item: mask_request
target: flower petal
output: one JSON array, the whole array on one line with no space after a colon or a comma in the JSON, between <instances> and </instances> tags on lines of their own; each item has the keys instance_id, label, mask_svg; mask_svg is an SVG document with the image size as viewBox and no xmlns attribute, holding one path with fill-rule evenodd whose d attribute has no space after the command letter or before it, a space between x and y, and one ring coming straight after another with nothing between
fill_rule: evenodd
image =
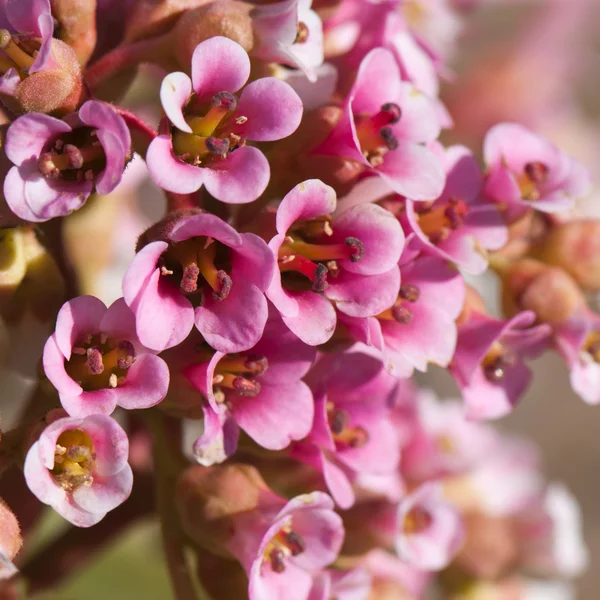
<instances>
[{"instance_id":1,"label":"flower petal","mask_svg":"<svg viewBox=\"0 0 600 600\"><path fill-rule=\"evenodd\" d=\"M192 92L192 83L189 77L185 73L179 72L174 72L169 74L163 79L160 90L160 98L162 106L169 120L180 130L188 133L192 133L192 129L185 120L182 109L188 101Z\"/></svg>"}]
</instances>

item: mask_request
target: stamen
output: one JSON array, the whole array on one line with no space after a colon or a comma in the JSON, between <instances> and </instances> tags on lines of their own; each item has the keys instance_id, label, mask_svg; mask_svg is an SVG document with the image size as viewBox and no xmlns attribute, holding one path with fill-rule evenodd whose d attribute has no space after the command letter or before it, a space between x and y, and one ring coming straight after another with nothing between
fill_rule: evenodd
<instances>
[{"instance_id":1,"label":"stamen","mask_svg":"<svg viewBox=\"0 0 600 600\"><path fill-rule=\"evenodd\" d=\"M117 368L124 370L128 370L132 366L136 359L136 354L135 349L132 343L126 340L121 340L118 345L118 348L120 356L117 361Z\"/></svg>"},{"instance_id":2,"label":"stamen","mask_svg":"<svg viewBox=\"0 0 600 600\"><path fill-rule=\"evenodd\" d=\"M300 44L305 43L308 39L309 35L309 31L308 27L304 22L300 21L297 26L297 33L294 42Z\"/></svg>"},{"instance_id":3,"label":"stamen","mask_svg":"<svg viewBox=\"0 0 600 600\"><path fill-rule=\"evenodd\" d=\"M22 71L27 72L34 63L35 59L20 48L9 31L5 29L0 29L0 47L4 52Z\"/></svg>"},{"instance_id":4,"label":"stamen","mask_svg":"<svg viewBox=\"0 0 600 600\"><path fill-rule=\"evenodd\" d=\"M86 364L89 372L93 375L97 375L101 374L104 370L103 358L102 353L100 349L95 347L87 348L87 357Z\"/></svg>"},{"instance_id":5,"label":"stamen","mask_svg":"<svg viewBox=\"0 0 600 600\"><path fill-rule=\"evenodd\" d=\"M313 282L312 290L316 292L323 292L327 287L327 275L328 271L326 266L321 263L317 264L300 255L290 254L279 257L278 263L281 273L292 271L296 271L304 275Z\"/></svg>"},{"instance_id":6,"label":"stamen","mask_svg":"<svg viewBox=\"0 0 600 600\"><path fill-rule=\"evenodd\" d=\"M345 240L345 244L351 249L352 253L350 257L351 262L357 262L363 258L364 254L364 246L361 241L354 237L347 237Z\"/></svg>"},{"instance_id":7,"label":"stamen","mask_svg":"<svg viewBox=\"0 0 600 600\"><path fill-rule=\"evenodd\" d=\"M226 91L222 91L214 95L210 102L212 107L225 109L226 111L231 112L235 111L238 105L238 101L235 95Z\"/></svg>"},{"instance_id":8,"label":"stamen","mask_svg":"<svg viewBox=\"0 0 600 600\"><path fill-rule=\"evenodd\" d=\"M549 169L544 163L537 161L533 162L530 162L525 165L524 171L527 176L534 184L538 185L542 185L547 181L549 173Z\"/></svg>"},{"instance_id":9,"label":"stamen","mask_svg":"<svg viewBox=\"0 0 600 600\"><path fill-rule=\"evenodd\" d=\"M312 289L316 292L324 292L328 286L327 279L328 269L324 264L320 263L316 266Z\"/></svg>"},{"instance_id":10,"label":"stamen","mask_svg":"<svg viewBox=\"0 0 600 600\"><path fill-rule=\"evenodd\" d=\"M233 383L233 388L238 395L246 397L254 397L258 395L261 389L260 382L239 376L234 378Z\"/></svg>"},{"instance_id":11,"label":"stamen","mask_svg":"<svg viewBox=\"0 0 600 600\"><path fill-rule=\"evenodd\" d=\"M329 424L331 431L334 435L338 435L342 433L344 429L348 426L349 422L349 416L347 412L339 409L335 409L329 417Z\"/></svg>"},{"instance_id":12,"label":"stamen","mask_svg":"<svg viewBox=\"0 0 600 600\"><path fill-rule=\"evenodd\" d=\"M410 324L413 319L413 313L407 308L402 304L400 303L393 306L391 310L393 318L400 324Z\"/></svg>"},{"instance_id":13,"label":"stamen","mask_svg":"<svg viewBox=\"0 0 600 600\"><path fill-rule=\"evenodd\" d=\"M209 153L220 156L224 158L226 157L230 149L230 143L229 139L225 138L211 137L205 139L206 147Z\"/></svg>"},{"instance_id":14,"label":"stamen","mask_svg":"<svg viewBox=\"0 0 600 600\"><path fill-rule=\"evenodd\" d=\"M395 124L400 121L402 114L402 110L398 104L390 102L391 103L386 103L381 106L381 112L389 115L390 120L389 121L390 124Z\"/></svg>"},{"instance_id":15,"label":"stamen","mask_svg":"<svg viewBox=\"0 0 600 600\"><path fill-rule=\"evenodd\" d=\"M517 360L516 356L510 352L504 350L503 353L494 357L495 350L493 348L491 356L485 358L482 364L484 375L489 382L493 383L497 383L503 380L508 369L514 366Z\"/></svg>"},{"instance_id":16,"label":"stamen","mask_svg":"<svg viewBox=\"0 0 600 600\"><path fill-rule=\"evenodd\" d=\"M285 570L285 564L283 560L285 555L281 548L275 547L277 548L273 548L269 554L269 559L272 570L276 573L283 573Z\"/></svg>"},{"instance_id":17,"label":"stamen","mask_svg":"<svg viewBox=\"0 0 600 600\"><path fill-rule=\"evenodd\" d=\"M244 363L244 367L251 373L255 376L259 376L264 374L268 368L268 360L265 356L255 355L249 355Z\"/></svg>"},{"instance_id":18,"label":"stamen","mask_svg":"<svg viewBox=\"0 0 600 600\"><path fill-rule=\"evenodd\" d=\"M402 285L399 292L399 296L403 299L408 301L412 303L416 302L420 296L420 291L419 287L411 283L407 283Z\"/></svg>"},{"instance_id":19,"label":"stamen","mask_svg":"<svg viewBox=\"0 0 600 600\"><path fill-rule=\"evenodd\" d=\"M198 286L198 279L200 272L199 267L195 264L184 267L182 278L180 284L181 289L186 293L192 293L196 291Z\"/></svg>"},{"instance_id":20,"label":"stamen","mask_svg":"<svg viewBox=\"0 0 600 600\"><path fill-rule=\"evenodd\" d=\"M380 129L380 135L384 142L386 147L390 150L395 150L399 147L399 142L394 133L393 129L389 126L386 126Z\"/></svg>"},{"instance_id":21,"label":"stamen","mask_svg":"<svg viewBox=\"0 0 600 600\"><path fill-rule=\"evenodd\" d=\"M224 300L229 294L231 290L232 286L232 280L230 276L223 270L219 270L217 273L217 277L220 287L219 289L214 290L212 295L214 300Z\"/></svg>"},{"instance_id":22,"label":"stamen","mask_svg":"<svg viewBox=\"0 0 600 600\"><path fill-rule=\"evenodd\" d=\"M293 531L284 532L285 543L291 552L292 556L297 556L303 553L306 549L306 545L305 541L302 536Z\"/></svg>"}]
</instances>

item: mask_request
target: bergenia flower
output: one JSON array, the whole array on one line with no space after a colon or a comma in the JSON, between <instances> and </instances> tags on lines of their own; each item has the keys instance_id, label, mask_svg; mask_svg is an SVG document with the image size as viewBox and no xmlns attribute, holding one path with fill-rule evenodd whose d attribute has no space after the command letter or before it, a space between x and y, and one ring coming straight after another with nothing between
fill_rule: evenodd
<instances>
[{"instance_id":1,"label":"bergenia flower","mask_svg":"<svg viewBox=\"0 0 600 600\"><path fill-rule=\"evenodd\" d=\"M129 409L143 409L156 405L165 397L169 383L169 371L166 363L143 346L136 335L134 315L122 299L117 300L107 309L103 302L92 296L80 296L64 304L58 314L55 333L49 338L44 348L43 363L45 374L58 391L62 406L72 417L84 417L95 414L111 414L117 406Z\"/></svg>"},{"instance_id":2,"label":"bergenia flower","mask_svg":"<svg viewBox=\"0 0 600 600\"><path fill-rule=\"evenodd\" d=\"M441 195L444 185L444 172L440 159L425 145L436 139L440 132L440 123L433 103L409 83L402 81L398 67L392 53L382 48L376 48L365 57L360 66L355 81L345 101L343 115L327 140L315 150L313 154L323 154L341 156L358 162L374 174L379 175L390 189L413 200L433 200Z\"/></svg>"},{"instance_id":3,"label":"bergenia flower","mask_svg":"<svg viewBox=\"0 0 600 600\"><path fill-rule=\"evenodd\" d=\"M457 347L450 370L460 388L465 404L465 418L476 420L485 419L495 419L505 415L512 410L527 388L531 378L531 371L524 363L524 357L533 358L539 355L548 347L550 341L551 327L545 324L534 326L535 316L532 311L523 311L508 321L496 319L478 312L472 311L467 322L459 327Z\"/></svg>"},{"instance_id":4,"label":"bergenia flower","mask_svg":"<svg viewBox=\"0 0 600 600\"><path fill-rule=\"evenodd\" d=\"M443 498L441 484L426 483L411 493L398 505L398 528L396 542L396 550L399 557L413 567L425 570L441 570L449 564L459 550L464 540L464 531L459 512Z\"/></svg>"},{"instance_id":5,"label":"bergenia flower","mask_svg":"<svg viewBox=\"0 0 600 600\"><path fill-rule=\"evenodd\" d=\"M11 210L24 220L39 222L66 215L82 206L93 191L102 194L108 194L119 184L126 164L130 157L131 137L124 120L109 104L91 100L82 105L78 112L70 115L64 120L37 113L26 114L15 120L7 131L5 149L7 157L15 166L10 169L4 182L4 195Z\"/></svg>"},{"instance_id":6,"label":"bergenia flower","mask_svg":"<svg viewBox=\"0 0 600 600\"><path fill-rule=\"evenodd\" d=\"M205 184L207 191L221 201L234 204L251 202L264 192L270 177L269 163L261 151L254 147L246 146L246 140L261 142L283 139L294 132L300 123L303 110L300 98L289 85L273 77L258 79L245 86L239 98L235 94L245 85L250 73L250 61L244 49L237 43L227 38L217 36L200 43L192 55L192 79L182 72L170 73L163 81L160 94L162 105L167 117L161 125L161 133L148 147L147 162L150 175L161 188L176 193L192 193Z\"/></svg>"},{"instance_id":7,"label":"bergenia flower","mask_svg":"<svg viewBox=\"0 0 600 600\"><path fill-rule=\"evenodd\" d=\"M226 547L243 564L249 579L249 600L305 600L309 597L314 575L326 567L336 559L344 539L344 531L341 518L335 512L333 502L326 494L315 492L295 497L287 503L273 494L254 510L243 513L238 517L233 534Z\"/></svg>"},{"instance_id":8,"label":"bergenia flower","mask_svg":"<svg viewBox=\"0 0 600 600\"><path fill-rule=\"evenodd\" d=\"M482 254L481 249L496 250L504 246L509 235L503 217L495 204L481 196L483 178L476 159L468 149L462 146L452 146L444 150L439 144L434 148L440 157L446 171L446 184L442 195L432 203L425 205L406 200L404 213L402 220L406 233L413 232L424 247L425 252L436 255L457 265L474 274L482 273L487 268L487 257Z\"/></svg>"},{"instance_id":9,"label":"bergenia flower","mask_svg":"<svg viewBox=\"0 0 600 600\"><path fill-rule=\"evenodd\" d=\"M379 360L361 352L353 352L327 356L317 363L314 372L308 375L315 395L315 417L311 432L305 441L295 444L292 450L292 457L312 465L322 473L329 491L339 506L345 508L351 507L355 499L351 483L357 474L392 474L398 468L400 457L400 442L397 431L389 418L391 409L391 399L397 385L396 380L385 372Z\"/></svg>"},{"instance_id":10,"label":"bergenia flower","mask_svg":"<svg viewBox=\"0 0 600 600\"><path fill-rule=\"evenodd\" d=\"M0 9L0 56L3 56L3 73L0 79L0 93L12 96L21 80L20 76L44 70L51 58L51 45L54 29L54 24L49 0L6 0L4 7Z\"/></svg>"},{"instance_id":11,"label":"bergenia flower","mask_svg":"<svg viewBox=\"0 0 600 600\"><path fill-rule=\"evenodd\" d=\"M78 527L89 527L103 519L105 515L127 499L132 489L133 477L128 461L129 445L126 433L112 418L104 415L92 415L84 419L72 418L60 418L45 428L38 440L31 447L25 460L24 473L28 487L41 502L49 505L63 517Z\"/></svg>"},{"instance_id":12,"label":"bergenia flower","mask_svg":"<svg viewBox=\"0 0 600 600\"><path fill-rule=\"evenodd\" d=\"M289 445L291 441L303 439L309 432L312 424L314 411L312 394L309 388L301 379L313 363L316 351L302 342L285 327L276 311L272 311L262 339L252 348L244 352L228 355L214 351L206 345L196 353L197 361L185 369L185 374L189 380L208 400L213 416L205 410L205 421L209 426L193 448L196 454L206 458L207 448L219 441L237 440L237 434L232 433L231 428L241 428L260 445L271 450L280 450ZM227 456L236 450L232 443L223 448L222 456Z\"/></svg>"},{"instance_id":13,"label":"bergenia flower","mask_svg":"<svg viewBox=\"0 0 600 600\"><path fill-rule=\"evenodd\" d=\"M293 67L303 70L309 80L314 83L316 79L315 69L323 63L324 50L323 45L323 26L320 18L316 12L311 10L312 0L284 0L279 2L257 6L251 14L253 28L256 38L256 43L252 50L253 56L269 62L274 62Z\"/></svg>"},{"instance_id":14,"label":"bergenia flower","mask_svg":"<svg viewBox=\"0 0 600 600\"><path fill-rule=\"evenodd\" d=\"M530 208L549 213L567 210L573 205L575 199L584 195L589 191L590 183L589 174L584 166L560 150L551 142L520 125L511 123L504 123L495 126L488 132L484 144L484 157L487 168L487 175L484 188L486 196L500 205L506 212L507 219L511 221L515 220Z\"/></svg>"},{"instance_id":15,"label":"bergenia flower","mask_svg":"<svg viewBox=\"0 0 600 600\"><path fill-rule=\"evenodd\" d=\"M277 235L268 243L273 253L278 258L279 272L274 275L266 295L280 312L286 325L307 344L318 345L328 340L335 330L336 316L334 305L343 313L357 317L374 316L392 305L397 296L399 285L399 271L397 263L401 253L404 239L400 225L392 214L379 206L369 204L354 206L332 218L331 214L336 208L335 190L318 180L310 180L299 184L287 194L277 209L276 222Z\"/></svg>"},{"instance_id":16,"label":"bergenia flower","mask_svg":"<svg viewBox=\"0 0 600 600\"><path fill-rule=\"evenodd\" d=\"M136 327L139 338L147 347L160 351L178 344L186 338L194 324L209 344L218 351L226 353L247 350L256 344L261 337L268 315L267 303L264 293L271 281L276 264L274 256L263 240L250 233L239 234L235 229L213 214L184 212L171 215L154 240L142 247L133 260L123 280L123 292L125 300L136 316Z\"/></svg>"}]
</instances>

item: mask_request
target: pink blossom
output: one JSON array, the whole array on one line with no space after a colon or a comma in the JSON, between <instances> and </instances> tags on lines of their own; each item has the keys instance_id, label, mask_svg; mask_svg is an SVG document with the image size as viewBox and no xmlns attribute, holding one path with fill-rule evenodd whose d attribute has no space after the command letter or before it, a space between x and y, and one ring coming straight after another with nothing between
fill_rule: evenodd
<instances>
[{"instance_id":1,"label":"pink blossom","mask_svg":"<svg viewBox=\"0 0 600 600\"><path fill-rule=\"evenodd\" d=\"M444 173L440 160L426 145L436 139L440 132L440 124L435 107L429 99L410 84L401 80L400 72L392 54L383 48L375 48L365 57L360 66L354 83L344 103L344 114L328 138L313 153L340 156L362 163L369 171L380 176L385 184L397 193L415 200L433 200L441 195L444 185Z\"/></svg>"},{"instance_id":2,"label":"pink blossom","mask_svg":"<svg viewBox=\"0 0 600 600\"><path fill-rule=\"evenodd\" d=\"M413 567L425 570L441 570L449 564L462 545L464 538L464 532L460 516L456 509L443 499L441 485L433 483L426 483L407 496L398 506L398 529L396 541L396 550L400 558Z\"/></svg>"},{"instance_id":3,"label":"pink blossom","mask_svg":"<svg viewBox=\"0 0 600 600\"><path fill-rule=\"evenodd\" d=\"M487 259L480 250L497 250L505 245L508 235L504 220L496 205L480 195L483 182L481 171L473 154L464 146L452 146L444 150L441 146L436 146L436 150L440 156L446 171L446 185L441 196L431 204L425 205L407 200L402 221L407 233L414 232L426 252L452 262L473 274L480 274L487 268Z\"/></svg>"},{"instance_id":4,"label":"pink blossom","mask_svg":"<svg viewBox=\"0 0 600 600\"><path fill-rule=\"evenodd\" d=\"M84 417L95 414L111 414L117 405L128 409L143 409L156 405L165 397L169 384L169 371L166 363L143 346L136 335L134 315L122 299L117 300L108 308L98 299L92 296L80 296L64 304L57 317L56 331L48 340L44 348L43 363L45 374L58 391L63 408L73 417Z\"/></svg>"},{"instance_id":5,"label":"pink blossom","mask_svg":"<svg viewBox=\"0 0 600 600\"><path fill-rule=\"evenodd\" d=\"M548 325L531 326L536 319L532 311L525 311L506 321L493 318L474 311L470 316L468 321L459 328L457 347L450 370L460 388L465 404L466 418L475 420L500 418L510 412L526 390L531 378L531 371L523 362L524 357L532 358L542 353L549 344L551 329Z\"/></svg>"},{"instance_id":6,"label":"pink blossom","mask_svg":"<svg viewBox=\"0 0 600 600\"><path fill-rule=\"evenodd\" d=\"M356 474L393 474L398 467L400 458L400 444L396 430L389 420L391 401L397 382L385 372L380 361L360 352L324 356L317 364L308 378L313 388L315 399L315 416L310 434L306 440L295 445L292 450L292 456L313 466L320 471L331 494L341 508L351 507L355 500L351 483Z\"/></svg>"},{"instance_id":7,"label":"pink blossom","mask_svg":"<svg viewBox=\"0 0 600 600\"><path fill-rule=\"evenodd\" d=\"M250 74L250 60L242 47L230 39L216 36L204 41L196 47L192 59L192 78L181 72L170 73L163 81L160 94L162 105L167 117L161 126L161 133L150 145L147 155L148 168L152 178L161 188L176 193L192 193L205 184L207 191L221 201L234 204L250 203L264 192L270 177L269 163L261 151L254 147L246 146L246 140L261 142L278 140L287 137L297 129L302 116L302 102L290 86L274 77L258 79L245 86L239 98L234 94L244 86Z\"/></svg>"},{"instance_id":8,"label":"pink blossom","mask_svg":"<svg viewBox=\"0 0 600 600\"><path fill-rule=\"evenodd\" d=\"M444 260L434 256L422 256L401 266L402 283L397 298L391 307L376 316L361 320L339 316L354 338L375 348L380 352L386 369L396 377L409 377L415 369L426 372L429 362L444 367L450 363L456 347L457 331L455 321L463 306L465 294L465 283L459 272Z\"/></svg>"},{"instance_id":9,"label":"pink blossom","mask_svg":"<svg viewBox=\"0 0 600 600\"><path fill-rule=\"evenodd\" d=\"M108 194L119 184L130 153L131 140L129 131L122 117L108 104L92 100L83 104L77 113L73 113L64 121L40 113L30 113L15 120L7 131L5 149L7 157L14 165L7 174L4 184L4 195L11 210L24 220L39 222L66 215L82 206L93 191L102 194Z\"/></svg>"},{"instance_id":10,"label":"pink blossom","mask_svg":"<svg viewBox=\"0 0 600 600\"><path fill-rule=\"evenodd\" d=\"M131 492L133 477L128 461L129 444L126 433L111 417L96 414L83 418L60 418L48 426L29 450L25 461L24 472L27 485L40 501L49 505L66 519L78 527L88 527L97 523L110 511L125 501Z\"/></svg>"},{"instance_id":11,"label":"pink blossom","mask_svg":"<svg viewBox=\"0 0 600 600\"><path fill-rule=\"evenodd\" d=\"M316 79L316 70L323 62L323 27L320 18L316 12L311 9L312 0L284 0L276 3L257 6L252 13L253 27L257 41L255 46L252 50L252 55L265 61L283 64L303 70L309 80L314 83Z\"/></svg>"},{"instance_id":12,"label":"pink blossom","mask_svg":"<svg viewBox=\"0 0 600 600\"><path fill-rule=\"evenodd\" d=\"M249 576L249 600L306 600L309 596L313 581L313 576L335 560L341 548L344 532L341 518L334 512L332 500L325 494L317 492L294 497L289 503L271 493L256 509L242 514L237 518L233 536L226 547L243 565Z\"/></svg>"},{"instance_id":13,"label":"pink blossom","mask_svg":"<svg viewBox=\"0 0 600 600\"><path fill-rule=\"evenodd\" d=\"M494 126L488 133L484 143L484 156L487 167L487 174L484 191L487 197L500 204L503 209L507 211L507 219L513 221L530 208L549 213L567 210L573 205L574 200L588 192L590 187L589 175L585 167L564 153L549 141L518 124L506 123Z\"/></svg>"},{"instance_id":14,"label":"pink blossom","mask_svg":"<svg viewBox=\"0 0 600 600\"><path fill-rule=\"evenodd\" d=\"M273 276L276 260L264 241L250 233L239 234L235 229L216 216L208 213L183 213L172 216L158 237L158 241L153 241L142 247L133 260L123 280L124 299L135 314L137 335L144 345L158 351L177 345L187 337L194 324L209 344L218 351L225 353L247 350L256 344L261 337L268 315L267 301L264 294Z\"/></svg>"},{"instance_id":15,"label":"pink blossom","mask_svg":"<svg viewBox=\"0 0 600 600\"><path fill-rule=\"evenodd\" d=\"M54 31L54 23L49 0L6 0L0 11L0 27L5 28L8 34L16 34L11 40L3 42L2 54L12 63L17 64L20 68L21 74L32 73L45 70L49 65L52 59L51 50L51 43ZM0 93L12 96L21 80L20 75L16 68L9 68L0 79ZM39 45L39 49L29 58L20 46L23 41Z\"/></svg>"},{"instance_id":16,"label":"pink blossom","mask_svg":"<svg viewBox=\"0 0 600 600\"><path fill-rule=\"evenodd\" d=\"M326 342L334 333L336 322L335 306L339 311L354 317L372 316L388 308L397 296L399 284L399 270L397 265L404 239L400 225L390 212L375 205L354 206L331 219L330 213L336 209L336 198L334 190L318 180L309 180L298 185L285 196L277 211L276 222L277 235L269 242L269 247L278 258L279 274L273 277L266 295L280 312L286 325L307 344L316 345Z\"/></svg>"},{"instance_id":17,"label":"pink blossom","mask_svg":"<svg viewBox=\"0 0 600 600\"><path fill-rule=\"evenodd\" d=\"M272 311L262 339L248 351L230 355L214 351L206 346L197 352L194 363L183 371L188 379L208 400L210 407L205 410L205 432L194 446L194 452L203 464L208 463L208 449L221 448L212 462L220 462L235 451L238 427L243 430L260 445L271 450L280 450L289 445L292 440L302 439L309 433L313 420L314 411L312 394L309 388L301 379L307 372L314 360L316 351L302 342L285 327L276 311Z\"/></svg>"}]
</instances>

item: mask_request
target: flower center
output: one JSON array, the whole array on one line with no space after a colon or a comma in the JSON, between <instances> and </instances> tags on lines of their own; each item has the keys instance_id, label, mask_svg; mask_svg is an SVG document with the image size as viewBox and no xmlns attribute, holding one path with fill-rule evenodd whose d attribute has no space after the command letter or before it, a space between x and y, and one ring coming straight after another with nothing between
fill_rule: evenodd
<instances>
[{"instance_id":1,"label":"flower center","mask_svg":"<svg viewBox=\"0 0 600 600\"><path fill-rule=\"evenodd\" d=\"M293 44L301 44L305 43L308 39L309 35L309 28L304 22L300 21L297 26L297 32L296 37Z\"/></svg>"},{"instance_id":2,"label":"flower center","mask_svg":"<svg viewBox=\"0 0 600 600\"><path fill-rule=\"evenodd\" d=\"M350 422L350 416L346 411L336 408L332 403L328 403L327 408L327 415L329 425L337 450L352 448L359 448L365 446L369 440L369 434L362 426L352 426Z\"/></svg>"},{"instance_id":3,"label":"flower center","mask_svg":"<svg viewBox=\"0 0 600 600\"><path fill-rule=\"evenodd\" d=\"M522 174L517 177L517 181L521 192L522 199L530 201L534 201L539 199L541 194L539 188L548 181L549 171L548 166L541 162L528 162L525 166Z\"/></svg>"},{"instance_id":4,"label":"flower center","mask_svg":"<svg viewBox=\"0 0 600 600\"><path fill-rule=\"evenodd\" d=\"M237 108L237 97L225 90L214 95L208 108L202 106L198 107L194 99L184 109L186 121L192 130L192 134L173 128L173 146L175 153L180 160L198 166L202 166L213 160L226 158L229 153L245 144L245 139L235 133L236 126L240 126L247 121L247 117L238 116L234 119L233 114Z\"/></svg>"},{"instance_id":5,"label":"flower center","mask_svg":"<svg viewBox=\"0 0 600 600\"><path fill-rule=\"evenodd\" d=\"M380 111L373 115L363 114L355 116L355 122L356 134L358 138L363 155L372 166L379 166L383 161L383 156L389 151L397 149L398 145L398 140L395 135L391 126L400 120L402 113L401 109L396 103L387 103L382 105Z\"/></svg>"},{"instance_id":6,"label":"flower center","mask_svg":"<svg viewBox=\"0 0 600 600\"><path fill-rule=\"evenodd\" d=\"M417 285L410 283L406 283L401 286L397 300L391 308L379 314L376 318L383 320L394 320L401 324L410 324L413 318L413 314L410 305L418 301L420 294L420 290Z\"/></svg>"},{"instance_id":7,"label":"flower center","mask_svg":"<svg viewBox=\"0 0 600 600\"><path fill-rule=\"evenodd\" d=\"M51 473L55 481L64 489L70 492L83 485L88 486L93 483L93 470L96 456L94 452L92 440L88 434L79 429L64 431L58 438L55 449L54 466Z\"/></svg>"},{"instance_id":8,"label":"flower center","mask_svg":"<svg viewBox=\"0 0 600 600\"><path fill-rule=\"evenodd\" d=\"M75 381L86 391L92 391L107 388L115 388L124 383L128 369L132 366L136 359L134 346L127 340L116 341L110 340L103 334L88 334L73 347L71 359L65 363L65 368L70 377Z\"/></svg>"},{"instance_id":9,"label":"flower center","mask_svg":"<svg viewBox=\"0 0 600 600\"><path fill-rule=\"evenodd\" d=\"M162 275L171 277L186 295L198 294L201 305L203 296L203 289L207 287L211 290L213 299L218 300L224 300L230 293L233 282L227 271L231 269L228 248L210 237L200 236L173 244L161 258L159 264ZM202 278L207 285L202 284Z\"/></svg>"},{"instance_id":10,"label":"flower center","mask_svg":"<svg viewBox=\"0 0 600 600\"><path fill-rule=\"evenodd\" d=\"M492 383L496 383L502 381L506 374L507 370L515 365L517 358L514 354L502 346L501 342L495 342L487 353L482 362L482 366L486 379Z\"/></svg>"},{"instance_id":11,"label":"flower center","mask_svg":"<svg viewBox=\"0 0 600 600\"><path fill-rule=\"evenodd\" d=\"M59 179L69 181L81 181L85 180L92 181L106 167L106 156L101 143L97 138L96 130L88 127L80 127L55 139L47 150L41 154L38 163L39 170L46 177L50 179Z\"/></svg>"},{"instance_id":12,"label":"flower center","mask_svg":"<svg viewBox=\"0 0 600 600\"><path fill-rule=\"evenodd\" d=\"M452 197L444 204L419 207L415 208L417 218L420 229L429 239L434 244L439 244L448 238L452 232L460 228L468 211L468 207L464 200L456 197Z\"/></svg>"},{"instance_id":13,"label":"flower center","mask_svg":"<svg viewBox=\"0 0 600 600\"><path fill-rule=\"evenodd\" d=\"M274 573L282 573L286 570L285 559L291 556L293 557L302 554L306 548L306 543L302 536L292 529L291 519L269 542L263 554L263 564L268 563Z\"/></svg>"},{"instance_id":14,"label":"flower center","mask_svg":"<svg viewBox=\"0 0 600 600\"><path fill-rule=\"evenodd\" d=\"M403 529L405 534L408 535L418 534L428 529L431 525L433 520L431 515L425 508L418 506L416 506L410 510L404 518Z\"/></svg>"},{"instance_id":15,"label":"flower center","mask_svg":"<svg viewBox=\"0 0 600 600\"><path fill-rule=\"evenodd\" d=\"M310 221L295 223L279 249L278 262L284 285L287 289L306 290L307 279L312 282L311 289L315 292L323 292L327 287L327 275L337 276L339 269L336 261L342 259L358 262L364 256L364 246L361 241L353 237L347 237L342 243L330 242L333 231L331 224L331 217L327 215Z\"/></svg>"},{"instance_id":16,"label":"flower center","mask_svg":"<svg viewBox=\"0 0 600 600\"><path fill-rule=\"evenodd\" d=\"M0 56L0 71L4 73L13 67L21 75L27 74L34 62L41 45L41 40L38 38L29 37L25 35L11 35L9 31L5 29L0 29L0 49L4 52L5 56Z\"/></svg>"},{"instance_id":17,"label":"flower center","mask_svg":"<svg viewBox=\"0 0 600 600\"><path fill-rule=\"evenodd\" d=\"M227 390L239 396L254 397L258 395L261 389L261 385L257 378L265 374L268 368L268 360L265 356L252 354L231 354L222 358L216 366L213 378L213 394L217 402L225 402Z\"/></svg>"}]
</instances>

